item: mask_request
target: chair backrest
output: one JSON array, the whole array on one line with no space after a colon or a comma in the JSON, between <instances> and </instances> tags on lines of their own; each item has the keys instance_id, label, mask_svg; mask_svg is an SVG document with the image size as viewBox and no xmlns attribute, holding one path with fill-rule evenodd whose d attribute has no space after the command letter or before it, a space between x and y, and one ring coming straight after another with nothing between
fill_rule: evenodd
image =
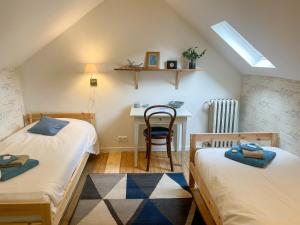
<instances>
[{"instance_id":1,"label":"chair backrest","mask_svg":"<svg viewBox=\"0 0 300 225\"><path fill-rule=\"evenodd\" d=\"M150 120L152 116L157 115L166 115L170 117L170 122L168 127L170 131L168 136L172 135L171 134L171 131L177 114L176 109L170 106L166 105L156 105L149 107L145 110L144 114L144 118L148 131L151 131L151 127ZM148 132L148 136L150 136L152 132ZM159 110L156 110L157 109ZM166 110L168 111L165 111Z\"/></svg>"}]
</instances>

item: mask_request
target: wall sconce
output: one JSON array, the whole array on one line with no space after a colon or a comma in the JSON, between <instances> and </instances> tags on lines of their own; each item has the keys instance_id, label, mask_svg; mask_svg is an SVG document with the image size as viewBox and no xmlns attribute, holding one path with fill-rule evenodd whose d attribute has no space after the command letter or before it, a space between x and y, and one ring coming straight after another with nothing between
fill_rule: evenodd
<instances>
[{"instance_id":1,"label":"wall sconce","mask_svg":"<svg viewBox=\"0 0 300 225\"><path fill-rule=\"evenodd\" d=\"M90 74L91 74L90 82L90 86L95 87L97 87L97 78L94 77L94 76L97 72L97 68L95 64L87 64L85 68L85 73Z\"/></svg>"}]
</instances>

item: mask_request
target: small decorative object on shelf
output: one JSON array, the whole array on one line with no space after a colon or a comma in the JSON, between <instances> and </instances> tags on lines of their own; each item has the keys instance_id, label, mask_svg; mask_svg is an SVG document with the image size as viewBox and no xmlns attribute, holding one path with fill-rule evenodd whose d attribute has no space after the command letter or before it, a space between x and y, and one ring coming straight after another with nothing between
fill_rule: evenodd
<instances>
[{"instance_id":1,"label":"small decorative object on shelf","mask_svg":"<svg viewBox=\"0 0 300 225\"><path fill-rule=\"evenodd\" d=\"M121 68L126 69L139 69L144 68L142 67L143 63L137 64L135 64L135 61L130 61L132 60L128 59L127 58L128 64L121 67Z\"/></svg>"},{"instance_id":2,"label":"small decorative object on shelf","mask_svg":"<svg viewBox=\"0 0 300 225\"><path fill-rule=\"evenodd\" d=\"M167 69L177 69L177 61L175 60L168 60L167 63Z\"/></svg>"},{"instance_id":3,"label":"small decorative object on shelf","mask_svg":"<svg viewBox=\"0 0 300 225\"><path fill-rule=\"evenodd\" d=\"M146 52L145 63L145 67L148 69L159 69L160 65L160 52L148 52L150 51Z\"/></svg>"},{"instance_id":4,"label":"small decorative object on shelf","mask_svg":"<svg viewBox=\"0 0 300 225\"><path fill-rule=\"evenodd\" d=\"M196 51L198 47L193 47L188 49L182 53L182 56L188 60L189 64L189 69L194 69L196 68L196 64L198 58L199 59L206 53L206 49L200 53L200 54Z\"/></svg>"}]
</instances>

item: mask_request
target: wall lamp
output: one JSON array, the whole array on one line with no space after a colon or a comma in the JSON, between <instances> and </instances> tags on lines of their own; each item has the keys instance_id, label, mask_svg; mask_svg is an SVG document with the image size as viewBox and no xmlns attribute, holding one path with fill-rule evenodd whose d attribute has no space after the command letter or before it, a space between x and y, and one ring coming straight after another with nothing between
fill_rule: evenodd
<instances>
[{"instance_id":1,"label":"wall lamp","mask_svg":"<svg viewBox=\"0 0 300 225\"><path fill-rule=\"evenodd\" d=\"M91 75L90 80L90 86L95 87L97 87L97 77L96 79L95 74L97 74L98 70L97 72L97 68L95 64L87 64L85 67L85 73L89 74Z\"/></svg>"}]
</instances>

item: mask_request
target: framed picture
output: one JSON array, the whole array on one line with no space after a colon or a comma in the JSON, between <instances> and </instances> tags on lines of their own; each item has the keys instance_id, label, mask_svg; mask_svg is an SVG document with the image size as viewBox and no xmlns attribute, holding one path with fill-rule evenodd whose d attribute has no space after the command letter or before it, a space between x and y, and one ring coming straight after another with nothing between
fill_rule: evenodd
<instances>
[{"instance_id":1,"label":"framed picture","mask_svg":"<svg viewBox=\"0 0 300 225\"><path fill-rule=\"evenodd\" d=\"M145 67L151 69L159 69L160 65L160 52L146 52L145 63Z\"/></svg>"}]
</instances>

